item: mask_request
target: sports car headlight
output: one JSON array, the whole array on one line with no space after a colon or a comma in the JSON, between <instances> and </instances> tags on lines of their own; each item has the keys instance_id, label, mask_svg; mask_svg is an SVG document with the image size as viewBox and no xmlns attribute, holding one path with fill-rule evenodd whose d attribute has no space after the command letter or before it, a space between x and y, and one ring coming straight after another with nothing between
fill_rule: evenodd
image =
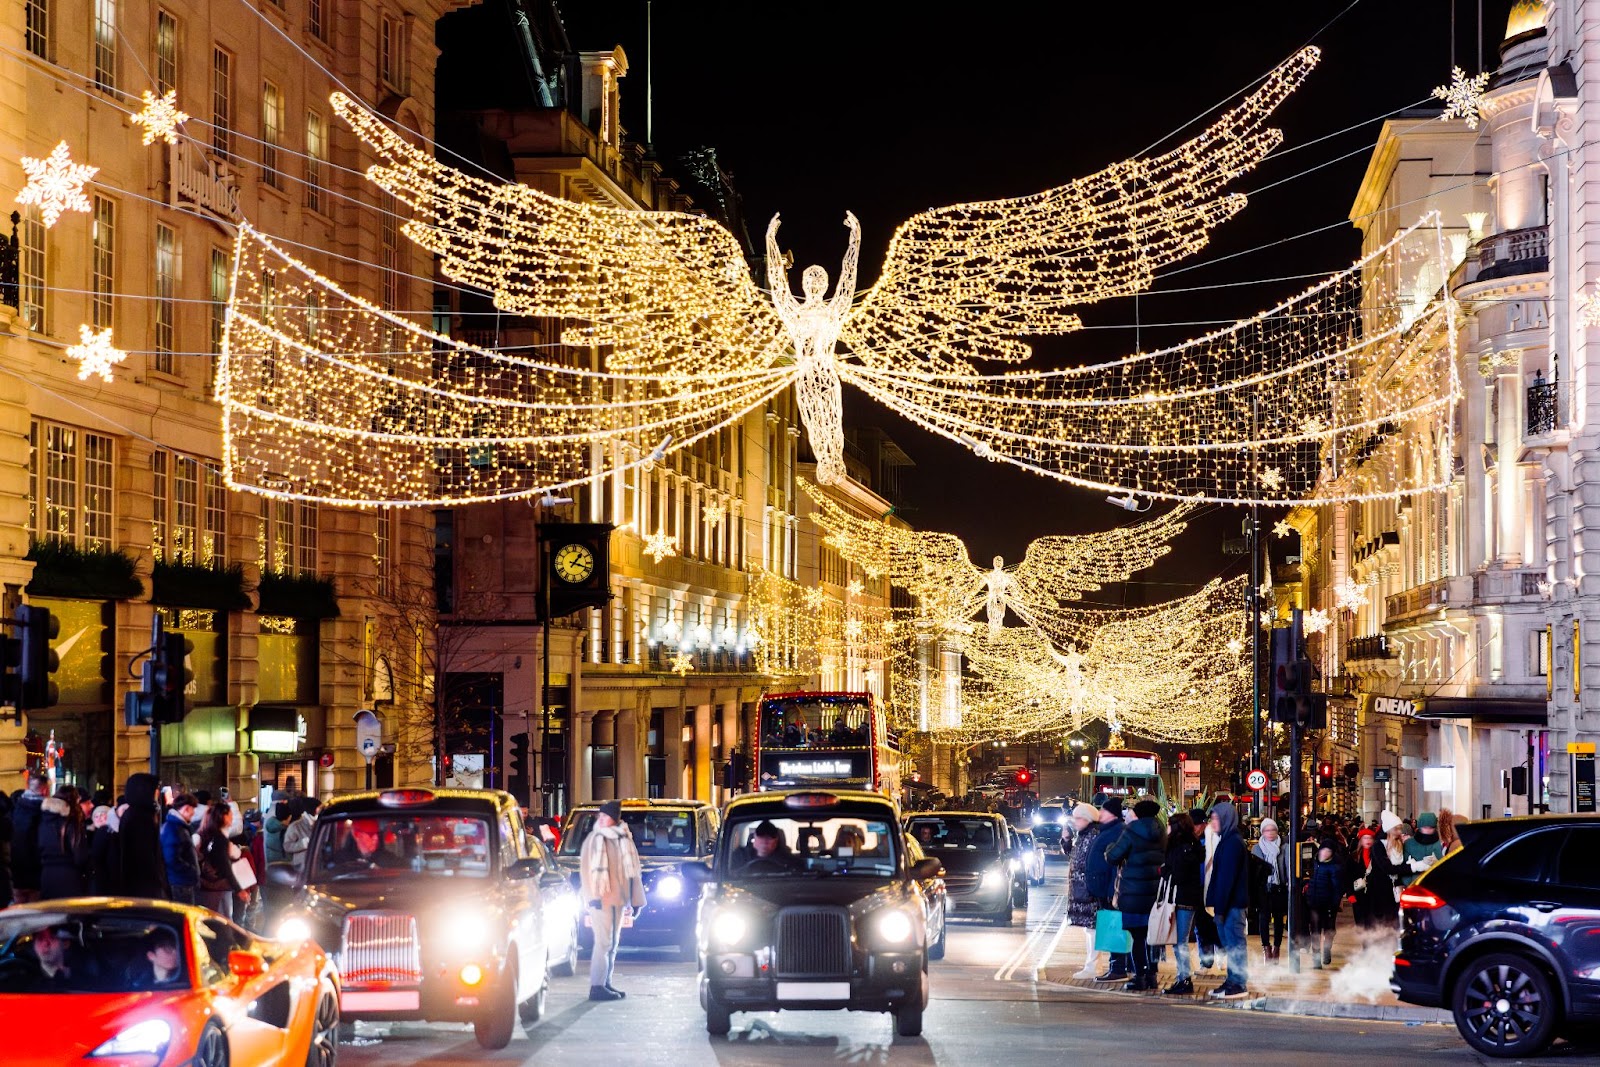
<instances>
[{"instance_id":1,"label":"sports car headlight","mask_svg":"<svg viewBox=\"0 0 1600 1067\"><path fill-rule=\"evenodd\" d=\"M490 930L488 921L478 913L463 910L448 913L443 922L443 934L446 939L445 943L455 948L470 950L480 948L489 940Z\"/></svg>"},{"instance_id":2,"label":"sports car headlight","mask_svg":"<svg viewBox=\"0 0 1600 1067\"><path fill-rule=\"evenodd\" d=\"M984 872L981 882L981 888L985 890L992 890L997 889L1005 885L1008 879L1008 872L1000 867L995 867Z\"/></svg>"},{"instance_id":3,"label":"sports car headlight","mask_svg":"<svg viewBox=\"0 0 1600 1067\"><path fill-rule=\"evenodd\" d=\"M730 947L742 940L748 929L748 923L744 916L735 911L725 911L717 914L712 921L711 930L713 939L724 947Z\"/></svg>"},{"instance_id":4,"label":"sports car headlight","mask_svg":"<svg viewBox=\"0 0 1600 1067\"><path fill-rule=\"evenodd\" d=\"M883 940L893 943L900 943L909 939L914 928L910 919L904 912L897 909L890 908L882 910L876 920L877 932Z\"/></svg>"},{"instance_id":5,"label":"sports car headlight","mask_svg":"<svg viewBox=\"0 0 1600 1067\"><path fill-rule=\"evenodd\" d=\"M161 1055L171 1041L172 1033L171 1027L166 1021L159 1019L147 1019L125 1029L90 1053L91 1057L118 1057L136 1055Z\"/></svg>"},{"instance_id":6,"label":"sports car headlight","mask_svg":"<svg viewBox=\"0 0 1600 1067\"><path fill-rule=\"evenodd\" d=\"M283 920L276 929L275 940L290 942L303 942L312 939L312 932L309 924L305 919L298 917L290 917Z\"/></svg>"},{"instance_id":7,"label":"sports car headlight","mask_svg":"<svg viewBox=\"0 0 1600 1067\"><path fill-rule=\"evenodd\" d=\"M682 896L684 888L684 881L678 874L665 874L655 882L655 894L663 900L677 900Z\"/></svg>"}]
</instances>

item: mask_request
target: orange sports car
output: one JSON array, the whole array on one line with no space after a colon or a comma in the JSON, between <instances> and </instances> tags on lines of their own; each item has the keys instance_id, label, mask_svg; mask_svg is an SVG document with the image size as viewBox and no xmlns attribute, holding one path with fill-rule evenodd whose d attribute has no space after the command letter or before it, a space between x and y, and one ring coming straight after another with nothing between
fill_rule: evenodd
<instances>
[{"instance_id":1,"label":"orange sports car","mask_svg":"<svg viewBox=\"0 0 1600 1067\"><path fill-rule=\"evenodd\" d=\"M333 1067L337 1058L340 996L337 972L330 958L313 943L290 944L262 939L206 909L153 900L82 898L16 906L0 912L0 1060L10 1067L74 1064L135 1067L224 1067L228 1065Z\"/></svg>"}]
</instances>

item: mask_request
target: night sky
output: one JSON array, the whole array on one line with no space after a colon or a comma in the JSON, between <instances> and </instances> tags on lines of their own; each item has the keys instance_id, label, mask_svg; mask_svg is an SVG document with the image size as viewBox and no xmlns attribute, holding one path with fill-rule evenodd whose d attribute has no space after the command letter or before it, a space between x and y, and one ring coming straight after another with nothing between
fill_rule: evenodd
<instances>
[{"instance_id":1,"label":"night sky","mask_svg":"<svg viewBox=\"0 0 1600 1067\"><path fill-rule=\"evenodd\" d=\"M816 261L835 276L845 243L843 212L853 209L863 226L860 286L872 284L894 227L915 211L962 201L1027 194L1069 180L1156 145L1166 149L1216 116L1220 104L1312 39L1325 51L1318 70L1276 116L1285 143L1262 167L1234 184L1251 202L1198 257L1167 269L1149 295L1083 308L1087 330L1037 345L1036 363L1063 364L1177 342L1256 311L1305 288L1311 281L1276 278L1341 270L1359 254L1359 234L1346 219L1383 116L1424 103L1432 87L1450 79L1452 6L1445 0L1373 0L1291 3L914 3L889 0L799 4L654 0L654 146L664 161L693 146L713 145L744 199L752 237L759 240L772 213L783 213L782 245L795 251L795 269ZM883 426L918 464L906 488L908 522L962 535L978 562L1000 553L1014 563L1034 536L1109 528L1135 519L1093 494L986 461L904 422L846 387L846 423ZM644 0L567 0L561 7L575 49L624 46L632 65L624 87L624 123L635 140L645 136ZM1243 509L1214 507L1143 580L1099 595L1103 603L1159 601L1244 562L1221 555L1221 540L1238 534ZM1458 2L1455 60L1470 73L1477 68L1477 5ZM1489 0L1483 10L1484 66L1495 68L1510 0ZM1251 282L1197 293L1172 289Z\"/></svg>"}]
</instances>

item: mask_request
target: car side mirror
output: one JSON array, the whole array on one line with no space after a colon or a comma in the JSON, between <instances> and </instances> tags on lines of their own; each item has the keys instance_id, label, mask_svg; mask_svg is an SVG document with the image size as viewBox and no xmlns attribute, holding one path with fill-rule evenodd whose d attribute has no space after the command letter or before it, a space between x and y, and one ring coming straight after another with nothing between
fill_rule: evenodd
<instances>
[{"instance_id":1,"label":"car side mirror","mask_svg":"<svg viewBox=\"0 0 1600 1067\"><path fill-rule=\"evenodd\" d=\"M703 885L713 880L713 870L710 864L701 862L687 862L680 865L679 870L684 878L697 885Z\"/></svg>"},{"instance_id":2,"label":"car side mirror","mask_svg":"<svg viewBox=\"0 0 1600 1067\"><path fill-rule=\"evenodd\" d=\"M298 885L300 873L291 862L273 862L268 865L266 875L268 884L279 887L288 888L293 888Z\"/></svg>"},{"instance_id":3,"label":"car side mirror","mask_svg":"<svg viewBox=\"0 0 1600 1067\"><path fill-rule=\"evenodd\" d=\"M911 875L918 880L923 880L943 875L943 867L941 861L935 858L925 858L915 862L911 868Z\"/></svg>"},{"instance_id":4,"label":"car side mirror","mask_svg":"<svg viewBox=\"0 0 1600 1067\"><path fill-rule=\"evenodd\" d=\"M250 951L233 950L228 954L228 970L234 978L243 980L257 977L266 973L267 965L263 955Z\"/></svg>"},{"instance_id":5,"label":"car side mirror","mask_svg":"<svg viewBox=\"0 0 1600 1067\"><path fill-rule=\"evenodd\" d=\"M506 870L506 878L513 880L528 880L533 878L543 870L541 862L535 858L525 858L518 860Z\"/></svg>"},{"instance_id":6,"label":"car side mirror","mask_svg":"<svg viewBox=\"0 0 1600 1067\"><path fill-rule=\"evenodd\" d=\"M570 886L568 877L564 872L551 870L541 874L539 878L539 885L542 890L554 890Z\"/></svg>"}]
</instances>

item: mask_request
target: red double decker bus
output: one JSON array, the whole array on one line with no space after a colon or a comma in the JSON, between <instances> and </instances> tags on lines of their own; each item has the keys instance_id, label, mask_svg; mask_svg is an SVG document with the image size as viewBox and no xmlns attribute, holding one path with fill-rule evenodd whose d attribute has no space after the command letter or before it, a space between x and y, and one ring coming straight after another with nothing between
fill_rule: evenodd
<instances>
[{"instance_id":1,"label":"red double decker bus","mask_svg":"<svg viewBox=\"0 0 1600 1067\"><path fill-rule=\"evenodd\" d=\"M760 702L756 735L753 742L756 790L765 790L820 786L874 790L899 799L901 784L899 748L870 692L793 692L765 695Z\"/></svg>"}]
</instances>

